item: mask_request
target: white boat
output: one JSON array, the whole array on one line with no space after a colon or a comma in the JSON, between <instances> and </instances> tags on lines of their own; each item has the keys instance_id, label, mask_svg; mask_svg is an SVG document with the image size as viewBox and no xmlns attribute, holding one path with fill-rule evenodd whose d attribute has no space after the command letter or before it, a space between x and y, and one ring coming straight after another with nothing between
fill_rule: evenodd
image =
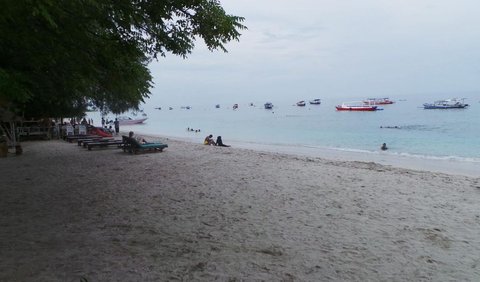
<instances>
[{"instance_id":1,"label":"white boat","mask_svg":"<svg viewBox=\"0 0 480 282\"><path fill-rule=\"evenodd\" d=\"M386 105L396 103L388 98L368 98L362 102L367 105Z\"/></svg>"},{"instance_id":2,"label":"white boat","mask_svg":"<svg viewBox=\"0 0 480 282\"><path fill-rule=\"evenodd\" d=\"M305 101L302 100L302 101L297 102L296 105L302 107L306 105Z\"/></svg>"},{"instance_id":3,"label":"white boat","mask_svg":"<svg viewBox=\"0 0 480 282\"><path fill-rule=\"evenodd\" d=\"M315 100L310 100L309 103L312 104L318 105L321 104L321 99L313 99Z\"/></svg>"},{"instance_id":4,"label":"white boat","mask_svg":"<svg viewBox=\"0 0 480 282\"><path fill-rule=\"evenodd\" d=\"M345 102L340 105L337 105L336 107L337 111L374 111L378 110L377 106L371 105L366 105L362 103L364 102Z\"/></svg>"},{"instance_id":5,"label":"white boat","mask_svg":"<svg viewBox=\"0 0 480 282\"><path fill-rule=\"evenodd\" d=\"M129 125L140 124L144 122L144 121L148 119L148 118L143 117L145 118L132 119L131 117L124 116L121 116L117 117L117 118L119 122L119 125Z\"/></svg>"},{"instance_id":6,"label":"white boat","mask_svg":"<svg viewBox=\"0 0 480 282\"><path fill-rule=\"evenodd\" d=\"M465 98L461 99L453 98L452 99L440 100L433 103L424 103L423 105L424 109L454 109L465 108L470 105L464 103Z\"/></svg>"}]
</instances>

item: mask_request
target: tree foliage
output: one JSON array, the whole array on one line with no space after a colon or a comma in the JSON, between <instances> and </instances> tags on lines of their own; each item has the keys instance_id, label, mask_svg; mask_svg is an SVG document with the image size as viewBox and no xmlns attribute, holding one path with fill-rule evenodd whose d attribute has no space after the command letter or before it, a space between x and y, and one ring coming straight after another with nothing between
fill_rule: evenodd
<instances>
[{"instance_id":1,"label":"tree foliage","mask_svg":"<svg viewBox=\"0 0 480 282\"><path fill-rule=\"evenodd\" d=\"M202 38L209 49L226 51L225 44L230 41L239 39L239 31L245 28L242 24L244 18L227 14L217 0L37 0L0 0L0 95L0 103L13 103L28 116L71 116L83 113L89 103L108 111L119 113L129 109L136 109L150 94L152 78L147 66L151 60L169 53L185 57L193 50L195 39Z\"/></svg>"}]
</instances>

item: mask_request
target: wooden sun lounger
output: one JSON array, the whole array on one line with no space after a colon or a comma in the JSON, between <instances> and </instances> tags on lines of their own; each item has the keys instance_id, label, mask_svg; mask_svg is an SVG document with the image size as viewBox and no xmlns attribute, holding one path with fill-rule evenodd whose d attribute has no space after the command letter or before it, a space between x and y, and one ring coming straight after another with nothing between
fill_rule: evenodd
<instances>
[{"instance_id":1,"label":"wooden sun lounger","mask_svg":"<svg viewBox=\"0 0 480 282\"><path fill-rule=\"evenodd\" d=\"M105 139L104 138L99 136L100 137L94 137L88 138L78 139L76 140L79 147L80 146L84 143L82 142L85 142L99 140Z\"/></svg>"},{"instance_id":2,"label":"wooden sun lounger","mask_svg":"<svg viewBox=\"0 0 480 282\"><path fill-rule=\"evenodd\" d=\"M113 140L109 141L101 142L96 142L88 143L87 146L88 150L90 150L95 147L106 147L114 145L117 146L117 147L122 145L123 143L123 141L121 140Z\"/></svg>"},{"instance_id":3,"label":"wooden sun lounger","mask_svg":"<svg viewBox=\"0 0 480 282\"><path fill-rule=\"evenodd\" d=\"M98 135L69 135L71 136L66 136L65 140L71 143L75 140L88 138L99 137Z\"/></svg>"},{"instance_id":4,"label":"wooden sun lounger","mask_svg":"<svg viewBox=\"0 0 480 282\"><path fill-rule=\"evenodd\" d=\"M100 142L111 141L116 140L113 138L106 137L108 138L102 137L97 137L99 138L95 138L81 139L77 140L78 146L81 146L86 147L88 143Z\"/></svg>"}]
</instances>

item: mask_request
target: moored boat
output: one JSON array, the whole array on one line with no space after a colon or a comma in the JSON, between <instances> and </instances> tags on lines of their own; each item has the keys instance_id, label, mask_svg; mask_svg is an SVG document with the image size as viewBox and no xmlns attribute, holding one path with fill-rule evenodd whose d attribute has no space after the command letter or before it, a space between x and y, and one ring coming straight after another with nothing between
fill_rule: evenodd
<instances>
[{"instance_id":1,"label":"moored boat","mask_svg":"<svg viewBox=\"0 0 480 282\"><path fill-rule=\"evenodd\" d=\"M270 102L266 102L264 105L265 109L272 109L273 108L273 104Z\"/></svg>"},{"instance_id":2,"label":"moored boat","mask_svg":"<svg viewBox=\"0 0 480 282\"><path fill-rule=\"evenodd\" d=\"M374 105L366 105L361 102L345 102L340 105L337 105L336 107L337 111L374 111L378 110L378 107Z\"/></svg>"},{"instance_id":3,"label":"moored boat","mask_svg":"<svg viewBox=\"0 0 480 282\"><path fill-rule=\"evenodd\" d=\"M238 104L234 104L233 107L234 111L236 109L238 109Z\"/></svg>"},{"instance_id":4,"label":"moored boat","mask_svg":"<svg viewBox=\"0 0 480 282\"><path fill-rule=\"evenodd\" d=\"M368 98L362 102L367 105L386 105L396 103L388 98Z\"/></svg>"},{"instance_id":5,"label":"moored boat","mask_svg":"<svg viewBox=\"0 0 480 282\"><path fill-rule=\"evenodd\" d=\"M300 101L296 103L296 105L302 107L306 105L305 101Z\"/></svg>"},{"instance_id":6,"label":"moored boat","mask_svg":"<svg viewBox=\"0 0 480 282\"><path fill-rule=\"evenodd\" d=\"M310 100L309 103L312 104L317 105L321 104L321 99L312 99L314 100Z\"/></svg>"},{"instance_id":7,"label":"moored boat","mask_svg":"<svg viewBox=\"0 0 480 282\"><path fill-rule=\"evenodd\" d=\"M452 99L440 100L436 101L433 103L424 103L423 105L424 109L461 109L465 108L469 106L468 104L464 103L465 98L461 99L453 98Z\"/></svg>"}]
</instances>

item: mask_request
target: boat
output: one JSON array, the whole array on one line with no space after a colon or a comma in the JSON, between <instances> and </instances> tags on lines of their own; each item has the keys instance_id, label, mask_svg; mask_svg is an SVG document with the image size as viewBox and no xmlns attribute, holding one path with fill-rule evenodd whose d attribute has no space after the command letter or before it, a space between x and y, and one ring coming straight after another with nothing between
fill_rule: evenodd
<instances>
[{"instance_id":1,"label":"boat","mask_svg":"<svg viewBox=\"0 0 480 282\"><path fill-rule=\"evenodd\" d=\"M310 100L309 103L314 105L318 105L321 104L321 99L313 99L315 100Z\"/></svg>"},{"instance_id":2,"label":"boat","mask_svg":"<svg viewBox=\"0 0 480 282\"><path fill-rule=\"evenodd\" d=\"M367 105L386 105L396 103L388 98L368 98L362 102Z\"/></svg>"},{"instance_id":3,"label":"boat","mask_svg":"<svg viewBox=\"0 0 480 282\"><path fill-rule=\"evenodd\" d=\"M265 109L272 109L273 108L273 104L270 102L266 102L264 105Z\"/></svg>"},{"instance_id":4,"label":"boat","mask_svg":"<svg viewBox=\"0 0 480 282\"><path fill-rule=\"evenodd\" d=\"M119 122L119 125L129 125L140 124L144 122L144 121L148 119L149 118L143 118L133 119L129 117L125 116L121 116L117 117L117 118Z\"/></svg>"},{"instance_id":5,"label":"boat","mask_svg":"<svg viewBox=\"0 0 480 282\"><path fill-rule=\"evenodd\" d=\"M296 103L296 105L302 107L306 105L305 101L300 101Z\"/></svg>"},{"instance_id":6,"label":"boat","mask_svg":"<svg viewBox=\"0 0 480 282\"><path fill-rule=\"evenodd\" d=\"M220 108L220 104L216 104L215 107L216 108Z\"/></svg>"},{"instance_id":7,"label":"boat","mask_svg":"<svg viewBox=\"0 0 480 282\"><path fill-rule=\"evenodd\" d=\"M378 107L374 105L366 105L362 103L364 102L345 102L340 105L337 105L336 107L337 111L374 111L378 110Z\"/></svg>"},{"instance_id":8,"label":"boat","mask_svg":"<svg viewBox=\"0 0 480 282\"><path fill-rule=\"evenodd\" d=\"M233 107L234 111L235 110L238 108L238 104L234 104Z\"/></svg>"},{"instance_id":9,"label":"boat","mask_svg":"<svg viewBox=\"0 0 480 282\"><path fill-rule=\"evenodd\" d=\"M432 103L424 103L423 105L424 109L458 109L465 108L469 106L468 104L464 103L465 98L462 99L452 98L453 99L439 100Z\"/></svg>"}]
</instances>

